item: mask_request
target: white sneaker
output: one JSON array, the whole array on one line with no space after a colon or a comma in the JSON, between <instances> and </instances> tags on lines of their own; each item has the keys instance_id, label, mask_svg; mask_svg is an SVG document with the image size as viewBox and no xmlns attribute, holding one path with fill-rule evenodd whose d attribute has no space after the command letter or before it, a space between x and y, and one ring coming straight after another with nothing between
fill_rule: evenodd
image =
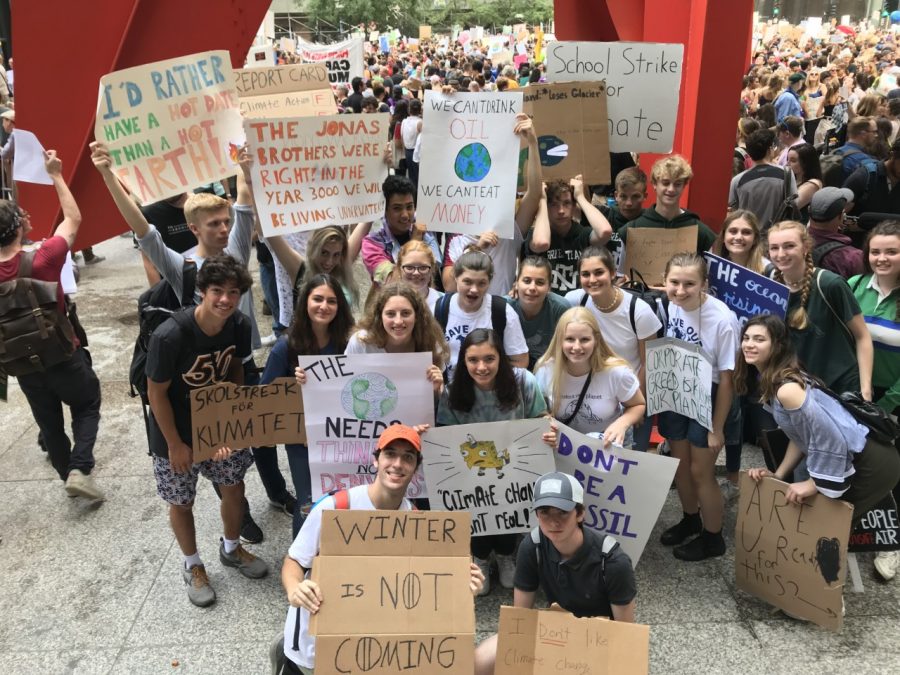
<instances>
[{"instance_id":1,"label":"white sneaker","mask_svg":"<svg viewBox=\"0 0 900 675\"><path fill-rule=\"evenodd\" d=\"M900 551L888 551L884 552L880 552L875 556L874 565L876 571L885 581L889 581L895 577L900 560Z\"/></svg>"},{"instance_id":2,"label":"white sneaker","mask_svg":"<svg viewBox=\"0 0 900 675\"><path fill-rule=\"evenodd\" d=\"M105 497L102 491L98 489L90 475L84 473L77 469L72 469L69 474L65 483L65 490L69 497L75 497L80 496L95 501L103 501Z\"/></svg>"},{"instance_id":3,"label":"white sneaker","mask_svg":"<svg viewBox=\"0 0 900 675\"><path fill-rule=\"evenodd\" d=\"M499 574L500 585L504 588L511 589L514 587L515 566L516 561L513 555L501 555L497 554L496 558Z\"/></svg>"},{"instance_id":4,"label":"white sneaker","mask_svg":"<svg viewBox=\"0 0 900 675\"><path fill-rule=\"evenodd\" d=\"M265 347L273 345L277 341L277 337L274 333L267 336L261 337L261 345Z\"/></svg>"},{"instance_id":5,"label":"white sneaker","mask_svg":"<svg viewBox=\"0 0 900 675\"><path fill-rule=\"evenodd\" d=\"M478 595L479 596L487 596L490 592L490 587L491 565L489 559L480 559L473 556L473 560L481 571L484 577L484 583L482 588Z\"/></svg>"},{"instance_id":6,"label":"white sneaker","mask_svg":"<svg viewBox=\"0 0 900 675\"><path fill-rule=\"evenodd\" d=\"M719 484L726 504L739 498L740 492L739 486L726 478Z\"/></svg>"}]
</instances>

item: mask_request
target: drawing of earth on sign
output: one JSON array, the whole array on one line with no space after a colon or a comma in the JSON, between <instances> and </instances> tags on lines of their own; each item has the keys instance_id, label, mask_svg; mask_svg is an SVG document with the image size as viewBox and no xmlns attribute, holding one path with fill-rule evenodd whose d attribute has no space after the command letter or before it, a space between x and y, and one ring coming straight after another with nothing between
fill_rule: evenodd
<instances>
[{"instance_id":1,"label":"drawing of earth on sign","mask_svg":"<svg viewBox=\"0 0 900 675\"><path fill-rule=\"evenodd\" d=\"M454 165L454 169L458 178L466 182L476 182L480 181L486 177L490 170L492 162L488 149L482 143L472 143L461 148L457 155Z\"/></svg>"},{"instance_id":2,"label":"drawing of earth on sign","mask_svg":"<svg viewBox=\"0 0 900 675\"><path fill-rule=\"evenodd\" d=\"M396 407L398 400L398 393L395 384L381 373L365 373L353 377L344 387L341 393L341 405L348 414L359 420L376 421L389 414Z\"/></svg>"},{"instance_id":3,"label":"drawing of earth on sign","mask_svg":"<svg viewBox=\"0 0 900 675\"><path fill-rule=\"evenodd\" d=\"M538 142L540 162L542 166L554 166L562 162L568 155L568 146L563 140L556 136L550 135L546 135L538 137Z\"/></svg>"}]
</instances>

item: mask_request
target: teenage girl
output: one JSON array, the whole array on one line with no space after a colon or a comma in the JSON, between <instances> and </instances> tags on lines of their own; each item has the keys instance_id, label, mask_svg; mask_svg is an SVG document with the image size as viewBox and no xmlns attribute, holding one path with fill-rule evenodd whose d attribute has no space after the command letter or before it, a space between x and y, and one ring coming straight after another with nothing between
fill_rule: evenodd
<instances>
[{"instance_id":1,"label":"teenage girl","mask_svg":"<svg viewBox=\"0 0 900 675\"><path fill-rule=\"evenodd\" d=\"M615 262L612 255L606 248L590 246L584 250L578 264L579 277L582 289L567 293L565 297L571 306L583 305L595 315L604 339L611 351L626 361L641 382L641 392L646 393L645 370L645 347L647 340L656 338L662 324L656 313L647 302L613 285L616 273ZM652 423L649 419L634 428L634 450L646 451L649 441Z\"/></svg>"},{"instance_id":2,"label":"teenage girl","mask_svg":"<svg viewBox=\"0 0 900 675\"><path fill-rule=\"evenodd\" d=\"M402 246L398 254L397 264L394 271L394 275L397 280L404 281L411 285L424 299L428 308L432 311L436 302L444 294L432 287L436 265L433 251L429 245L419 240L411 240Z\"/></svg>"},{"instance_id":3,"label":"teenage girl","mask_svg":"<svg viewBox=\"0 0 900 675\"><path fill-rule=\"evenodd\" d=\"M341 287L335 278L326 274L319 274L310 278L301 289L291 325L277 341L270 352L260 383L267 384L280 377L296 376L297 355L326 355L343 353L353 327L352 312ZM293 514L293 534L295 538L311 503L311 482L308 459L308 447L302 444L289 444L285 446L298 503Z\"/></svg>"},{"instance_id":4,"label":"teenage girl","mask_svg":"<svg viewBox=\"0 0 900 675\"><path fill-rule=\"evenodd\" d=\"M808 221L809 205L815 193L823 187L821 166L819 159L819 155L814 146L808 143L801 143L790 148L787 154L788 165L794 174L797 185L798 195L796 199L796 205L800 209L802 218L804 222Z\"/></svg>"},{"instance_id":5,"label":"teenage girl","mask_svg":"<svg viewBox=\"0 0 900 675\"><path fill-rule=\"evenodd\" d=\"M546 352L555 328L560 318L569 307L568 303L556 294L550 292L551 267L547 259L541 256L528 256L520 263L518 276L515 283L516 296L511 303L520 320L529 355L528 369L533 371L537 360Z\"/></svg>"},{"instance_id":6,"label":"teenage girl","mask_svg":"<svg viewBox=\"0 0 900 675\"><path fill-rule=\"evenodd\" d=\"M872 337L874 348L873 389L873 401L887 412L896 415L900 414L900 221L886 221L876 225L868 236L864 249L864 274L850 279L849 284L861 308L864 319ZM900 551L878 552L874 562L876 571L886 580L893 578L900 563ZM900 503L900 486L894 486L894 498Z\"/></svg>"},{"instance_id":7,"label":"teenage girl","mask_svg":"<svg viewBox=\"0 0 900 675\"><path fill-rule=\"evenodd\" d=\"M697 345L712 362L712 430L708 430L689 417L673 412L660 412L658 421L660 434L668 440L672 455L680 460L675 479L684 514L681 521L664 532L661 538L663 545L675 545L673 552L678 559L696 561L725 554L725 543L722 534L723 496L715 477L715 463L719 452L725 444L726 424L732 405L733 392L732 379L737 348L738 321L724 303L706 293L707 269L705 259L694 253L681 253L672 257L666 265L665 274L666 291L669 301L666 335ZM682 543L691 535L698 535L686 543Z\"/></svg>"},{"instance_id":8,"label":"teenage girl","mask_svg":"<svg viewBox=\"0 0 900 675\"><path fill-rule=\"evenodd\" d=\"M583 307L574 307L567 310L558 322L547 352L537 363L535 376L553 417L583 434L596 433L602 434L605 447L614 444L630 447L631 427L644 422L646 406L638 379L626 361L612 352L601 334L600 327L591 311Z\"/></svg>"},{"instance_id":9,"label":"teenage girl","mask_svg":"<svg viewBox=\"0 0 900 675\"><path fill-rule=\"evenodd\" d=\"M454 378L441 394L436 419L437 426L444 426L539 418L547 415L547 406L533 374L523 368L515 367L507 357L504 348L495 331L478 327L467 335L461 347ZM490 559L492 552L496 559L501 586L513 589L515 566L515 553L518 537L514 534L472 537L471 548L474 559L485 575L485 583L480 595L486 595L490 590ZM555 448L556 436L553 431L544 435L544 441Z\"/></svg>"}]
</instances>

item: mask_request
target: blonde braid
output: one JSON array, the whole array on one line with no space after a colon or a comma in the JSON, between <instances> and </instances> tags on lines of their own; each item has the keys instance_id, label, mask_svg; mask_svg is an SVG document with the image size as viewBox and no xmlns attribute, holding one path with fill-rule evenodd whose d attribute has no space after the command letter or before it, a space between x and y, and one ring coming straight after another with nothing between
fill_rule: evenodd
<instances>
[{"instance_id":1,"label":"blonde braid","mask_svg":"<svg viewBox=\"0 0 900 675\"><path fill-rule=\"evenodd\" d=\"M807 328L809 324L806 308L810 297L812 281L815 271L811 252L807 251L805 258L806 263L800 302L797 308L792 312L788 322L789 326L798 330L803 330Z\"/></svg>"}]
</instances>

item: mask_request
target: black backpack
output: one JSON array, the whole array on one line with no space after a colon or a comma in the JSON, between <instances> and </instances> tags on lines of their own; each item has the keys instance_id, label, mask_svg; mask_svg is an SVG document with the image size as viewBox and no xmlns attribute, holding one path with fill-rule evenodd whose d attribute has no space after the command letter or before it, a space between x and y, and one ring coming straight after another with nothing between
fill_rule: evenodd
<instances>
[{"instance_id":1,"label":"black backpack","mask_svg":"<svg viewBox=\"0 0 900 675\"><path fill-rule=\"evenodd\" d=\"M140 396L144 404L148 406L147 389L146 364L150 338L155 329L182 309L194 305L194 294L198 269L194 261L186 260L182 272L182 297L178 298L168 281L162 280L140 295L138 301L139 333L135 344L129 372L130 395L133 397Z\"/></svg>"},{"instance_id":2,"label":"black backpack","mask_svg":"<svg viewBox=\"0 0 900 675\"><path fill-rule=\"evenodd\" d=\"M661 327L657 332L657 338L665 337L668 318L668 310L669 300L665 292L650 288L638 271L632 268L630 280L619 287L624 291L645 302L661 321ZM632 301L629 308L629 318L632 330L637 338L637 332L635 315L636 309L636 302ZM589 296L586 291L580 302L580 306L586 306Z\"/></svg>"},{"instance_id":3,"label":"black backpack","mask_svg":"<svg viewBox=\"0 0 900 675\"><path fill-rule=\"evenodd\" d=\"M847 247L848 244L836 241L829 241L818 245L813 248L812 253L813 263L815 267L820 267L823 260L828 254L837 249Z\"/></svg>"},{"instance_id":4,"label":"black backpack","mask_svg":"<svg viewBox=\"0 0 900 675\"><path fill-rule=\"evenodd\" d=\"M492 328L496 332L501 343L503 342L504 334L506 326L506 313L507 303L501 296L491 295L491 314ZM443 330L446 330L449 318L450 302L456 292L450 292L445 294L437 300L434 310L434 317L437 321Z\"/></svg>"}]
</instances>

